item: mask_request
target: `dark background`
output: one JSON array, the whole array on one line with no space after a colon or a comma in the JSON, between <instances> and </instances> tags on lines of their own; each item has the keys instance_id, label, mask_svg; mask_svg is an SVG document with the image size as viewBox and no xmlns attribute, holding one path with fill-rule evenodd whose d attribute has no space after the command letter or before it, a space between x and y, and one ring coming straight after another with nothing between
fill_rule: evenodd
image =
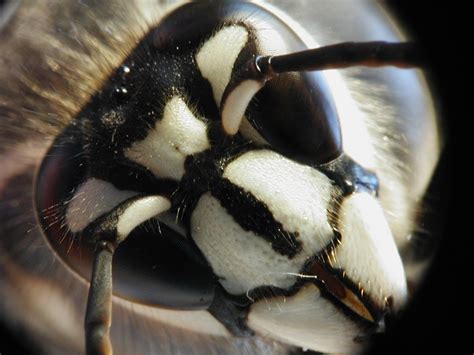
<instances>
[{"instance_id":1,"label":"dark background","mask_svg":"<svg viewBox=\"0 0 474 355\"><path fill-rule=\"evenodd\" d=\"M428 80L434 92L437 107L443 120L446 143L439 168L430 191L433 197L430 202L437 206L435 220L428 221L435 226L435 233L441 236L436 256L419 293L408 308L401 322L396 325L392 332L376 342L376 346L369 354L423 354L432 352L455 354L471 354L473 350L472 331L473 308L471 303L472 295L467 289L474 277L466 273L472 269L472 260L465 256L466 251L472 252L472 243L468 226L469 220L463 217L460 206L456 204L460 197L469 193L471 189L468 176L461 178L461 174L470 160L472 149L461 151L466 142L460 131L473 116L468 103L468 93L472 91L467 73L472 73L467 55L468 49L474 42L467 37L472 35L472 26L468 29L467 23L472 24L467 8L458 5L462 2L448 1L408 1L392 0L386 2L401 22L405 24L412 37L422 46L427 62ZM457 186L452 186L456 180Z\"/></svg>"},{"instance_id":2,"label":"dark background","mask_svg":"<svg viewBox=\"0 0 474 355\"><path fill-rule=\"evenodd\" d=\"M472 327L473 313L471 285L474 277L467 274L468 267L472 271L472 264L462 251L473 251L471 239L472 235L467 227L468 219L464 218L460 207L455 205L455 195L460 196L470 193L471 188L468 174L461 175L455 180L455 172L463 172L463 166L472 165L472 149L461 151L466 142L459 128L464 127L474 119L468 95L472 95L472 84L466 74L472 72L472 61L468 60L467 53L474 41L466 37L472 36L472 19L468 18L471 11L458 5L462 2L430 1L429 2L392 0L387 3L406 26L410 34L424 49L428 60L427 67L430 83L434 90L438 108L444 121L447 144L441 162L440 168L431 191L439 208L436 213L440 222L436 227L442 238L435 259L421 290L410 306L401 322L397 323L390 333L377 340L374 348L369 354L424 354L435 348L437 352L456 353L472 353ZM0 354L21 354L38 353L25 335L17 331L13 332L5 327L0 318ZM9 1L0 0L0 14L4 4ZM457 183L456 189L451 184ZM468 32L468 22L471 26Z\"/></svg>"}]
</instances>

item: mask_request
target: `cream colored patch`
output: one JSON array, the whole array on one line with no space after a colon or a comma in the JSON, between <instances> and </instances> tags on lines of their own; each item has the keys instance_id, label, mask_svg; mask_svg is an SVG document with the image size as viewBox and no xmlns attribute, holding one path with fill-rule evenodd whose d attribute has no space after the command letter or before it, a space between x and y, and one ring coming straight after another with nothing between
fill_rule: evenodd
<instances>
[{"instance_id":1,"label":"cream colored patch","mask_svg":"<svg viewBox=\"0 0 474 355\"><path fill-rule=\"evenodd\" d=\"M385 297L392 297L396 307L400 307L404 302L407 296L406 279L401 259L382 209L376 199L367 193L357 193L346 198L342 203L340 215L339 228L342 238L342 243L337 247L333 264L334 268L339 268L345 271L347 277L364 289L364 292L380 306L384 305Z\"/></svg>"},{"instance_id":2,"label":"cream colored patch","mask_svg":"<svg viewBox=\"0 0 474 355\"><path fill-rule=\"evenodd\" d=\"M154 128L150 130L147 137L143 140L135 143L124 152L126 157L140 164L151 171L156 176L162 178L168 178L179 180L185 172L184 163L187 156L204 151L210 147L207 135L206 124L201 120L196 117L183 100L179 97L175 96L166 104L162 119L157 121Z\"/></svg>"},{"instance_id":3,"label":"cream colored patch","mask_svg":"<svg viewBox=\"0 0 474 355\"><path fill-rule=\"evenodd\" d=\"M222 124L225 132L230 135L235 135L238 131L246 110L249 103L256 93L263 87L263 83L255 80L245 80L232 91L225 101L222 113Z\"/></svg>"},{"instance_id":4,"label":"cream colored patch","mask_svg":"<svg viewBox=\"0 0 474 355\"><path fill-rule=\"evenodd\" d=\"M211 265L214 272L221 278L220 282L227 291L232 294L242 294L256 287L266 285L272 285L284 288L290 287L295 281L295 275L304 264L304 258L296 257L291 260L284 256L275 252L270 243L252 232L243 230L234 220L221 205L219 201L207 192L200 199L192 215L191 222L191 232L193 239Z\"/></svg>"},{"instance_id":5,"label":"cream colored patch","mask_svg":"<svg viewBox=\"0 0 474 355\"><path fill-rule=\"evenodd\" d=\"M91 178L81 184L75 193L73 198L69 201L65 217L69 230L74 233L81 231L101 215L110 211L123 201L138 194L137 192L117 189L111 183L95 178Z\"/></svg>"},{"instance_id":6,"label":"cream colored patch","mask_svg":"<svg viewBox=\"0 0 474 355\"><path fill-rule=\"evenodd\" d=\"M147 196L136 201L131 204L118 219L117 228L117 232L120 237L123 238L127 237L130 232L136 227L142 223L150 219L167 210L172 206L169 200L160 196Z\"/></svg>"},{"instance_id":7,"label":"cream colored patch","mask_svg":"<svg viewBox=\"0 0 474 355\"><path fill-rule=\"evenodd\" d=\"M300 347L327 353L355 353L360 349L360 345L352 340L362 332L355 323L341 313L332 303L321 297L319 289L312 284L308 284L291 297L276 297L259 301L252 305L248 318L248 325L257 332L265 336L271 337Z\"/></svg>"},{"instance_id":8,"label":"cream colored patch","mask_svg":"<svg viewBox=\"0 0 474 355\"><path fill-rule=\"evenodd\" d=\"M244 27L236 25L224 27L208 40L203 45L196 55L196 61L202 76L208 80L212 87L215 101L219 107L223 93L230 80L234 64L239 54L247 42L248 38L248 32Z\"/></svg>"}]
</instances>

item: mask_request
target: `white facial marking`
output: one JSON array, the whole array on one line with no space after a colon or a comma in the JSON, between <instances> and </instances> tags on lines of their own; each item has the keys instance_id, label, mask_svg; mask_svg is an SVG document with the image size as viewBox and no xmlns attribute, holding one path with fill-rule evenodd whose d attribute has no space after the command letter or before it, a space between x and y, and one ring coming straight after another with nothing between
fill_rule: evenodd
<instances>
[{"instance_id":1,"label":"white facial marking","mask_svg":"<svg viewBox=\"0 0 474 355\"><path fill-rule=\"evenodd\" d=\"M259 90L263 87L263 83L253 80L245 80L233 90L224 102L224 106L222 112L222 122L225 132L230 135L235 135L238 131L248 105L250 101Z\"/></svg>"},{"instance_id":2,"label":"white facial marking","mask_svg":"<svg viewBox=\"0 0 474 355\"><path fill-rule=\"evenodd\" d=\"M154 175L161 178L168 178L179 180L185 172L184 163L187 156L203 151L209 148L210 144L207 137L206 124L197 118L181 98L175 96L166 104L162 119L157 121L154 128L150 130L147 137L143 140L135 143L124 152L126 157L142 165L154 173Z\"/></svg>"},{"instance_id":3,"label":"white facial marking","mask_svg":"<svg viewBox=\"0 0 474 355\"><path fill-rule=\"evenodd\" d=\"M259 150L246 153L236 159L225 168L223 176L236 185L253 194L257 199L266 204L276 220L281 223L286 231L300 234L297 239L303 243L303 254L310 256L327 246L334 236L332 229L328 222L327 210L335 192L330 181L325 175L310 167L296 163L274 152L267 150Z\"/></svg>"},{"instance_id":4,"label":"white facial marking","mask_svg":"<svg viewBox=\"0 0 474 355\"><path fill-rule=\"evenodd\" d=\"M234 25L223 28L207 41L203 45L196 55L196 61L202 76L208 80L212 87L215 101L219 107L223 93L230 80L231 75L234 64L239 54L247 42L248 38L248 32L243 26Z\"/></svg>"},{"instance_id":5,"label":"white facial marking","mask_svg":"<svg viewBox=\"0 0 474 355\"><path fill-rule=\"evenodd\" d=\"M269 242L251 232L243 230L234 220L221 205L219 201L207 192L200 199L191 217L191 232L193 239L210 263L214 272L221 278L221 284L230 294L242 294L258 286L271 285L287 288L295 282L294 273L299 271L301 260L291 260L286 257L275 252Z\"/></svg>"},{"instance_id":6,"label":"white facial marking","mask_svg":"<svg viewBox=\"0 0 474 355\"><path fill-rule=\"evenodd\" d=\"M119 190L110 183L96 178L90 178L79 186L73 197L68 204L65 218L70 231L74 233L81 231L97 218L103 214L110 211L123 201L138 194L139 193L133 191Z\"/></svg>"},{"instance_id":7,"label":"white facial marking","mask_svg":"<svg viewBox=\"0 0 474 355\"><path fill-rule=\"evenodd\" d=\"M380 305L384 306L384 298L392 295L395 306L400 306L405 300L407 296L406 280L402 262L384 214L377 200L372 196L366 193L356 193L343 200L340 212L339 228L341 233L342 243L336 248L334 267L343 269L348 277L355 283L359 283L366 293Z\"/></svg>"},{"instance_id":8,"label":"white facial marking","mask_svg":"<svg viewBox=\"0 0 474 355\"><path fill-rule=\"evenodd\" d=\"M154 217L167 210L172 206L169 200L160 196L148 196L133 202L120 216L117 225L117 232L119 237L124 238L136 227L147 220Z\"/></svg>"},{"instance_id":9,"label":"white facial marking","mask_svg":"<svg viewBox=\"0 0 474 355\"><path fill-rule=\"evenodd\" d=\"M322 297L318 288L312 284L307 284L293 296L289 297L284 296L261 300L252 305L248 318L249 327L261 334L270 336L274 338L297 346L322 352L337 353L356 352L360 346L352 340L362 332L357 325L340 312L332 303Z\"/></svg>"}]
</instances>

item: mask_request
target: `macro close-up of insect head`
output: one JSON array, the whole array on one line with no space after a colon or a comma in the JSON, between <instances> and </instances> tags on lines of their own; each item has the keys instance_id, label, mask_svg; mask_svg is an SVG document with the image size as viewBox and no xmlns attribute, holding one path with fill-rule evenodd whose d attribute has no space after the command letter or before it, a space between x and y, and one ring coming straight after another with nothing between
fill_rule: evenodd
<instances>
[{"instance_id":1,"label":"macro close-up of insect head","mask_svg":"<svg viewBox=\"0 0 474 355\"><path fill-rule=\"evenodd\" d=\"M5 331L21 350L13 353L62 354L241 354L387 353L390 334L406 334L416 323L413 312L419 295L424 296L423 284L443 232L440 179L446 147L445 124L430 83L429 51L399 23L397 8L386 2L363 0L250 1L68 0L12 0L0 2L0 319Z\"/></svg>"}]
</instances>

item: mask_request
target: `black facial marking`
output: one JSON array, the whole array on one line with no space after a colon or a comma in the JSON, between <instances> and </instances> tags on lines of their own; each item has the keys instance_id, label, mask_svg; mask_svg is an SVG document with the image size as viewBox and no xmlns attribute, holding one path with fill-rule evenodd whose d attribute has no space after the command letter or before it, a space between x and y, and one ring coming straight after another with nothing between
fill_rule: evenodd
<instances>
[{"instance_id":1,"label":"black facial marking","mask_svg":"<svg viewBox=\"0 0 474 355\"><path fill-rule=\"evenodd\" d=\"M302 247L301 242L297 240L298 234L286 231L280 222L275 219L267 206L250 193L226 179L222 179L219 185L211 189L211 193L219 200L221 204L234 219L244 230L253 232L257 236L261 237L271 243L273 250L282 255L288 256L290 259L300 252Z\"/></svg>"},{"instance_id":2,"label":"black facial marking","mask_svg":"<svg viewBox=\"0 0 474 355\"><path fill-rule=\"evenodd\" d=\"M233 218L244 230L253 232L256 236L267 240L275 251L291 258L301 251L302 246L297 234L285 230L281 223L276 220L267 206L250 193L241 188L222 176L225 168L232 161L250 150L260 149L251 143L243 144L243 140L238 136L232 139L233 145L224 149L218 147L188 158L186 165L186 172L181 181L180 187L173 196L173 205L178 206L183 203L187 204L187 212L183 218L188 227L192 212L201 195L208 190L215 197Z\"/></svg>"}]
</instances>

